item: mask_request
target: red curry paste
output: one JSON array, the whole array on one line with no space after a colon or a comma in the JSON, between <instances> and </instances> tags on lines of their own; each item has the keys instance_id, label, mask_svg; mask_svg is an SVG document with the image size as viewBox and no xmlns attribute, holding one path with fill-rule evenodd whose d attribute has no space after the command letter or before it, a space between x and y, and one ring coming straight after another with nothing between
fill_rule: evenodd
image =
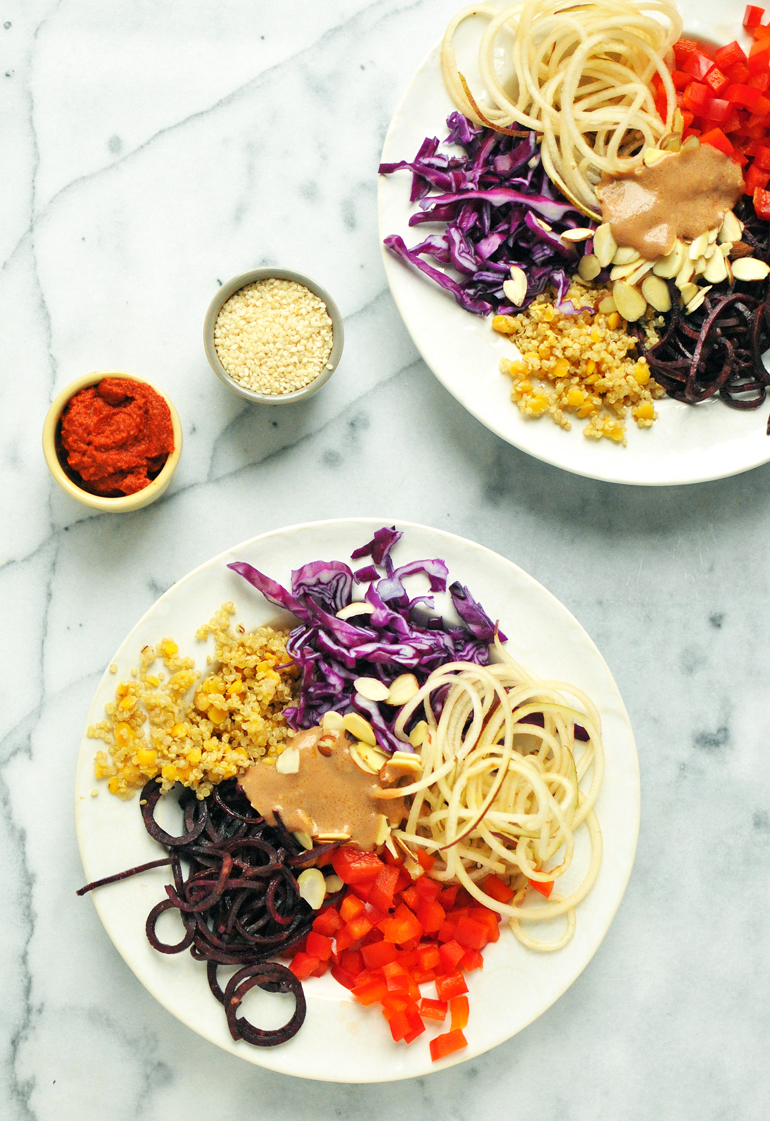
<instances>
[{"instance_id":1,"label":"red curry paste","mask_svg":"<svg viewBox=\"0 0 770 1121\"><path fill-rule=\"evenodd\" d=\"M127 379L106 376L99 384L85 388L73 396L63 414L61 425L61 441L69 468L81 478L85 489L102 496L115 496L133 494L145 488L160 471L175 447L170 410L165 400L147 384Z\"/></svg>"}]
</instances>

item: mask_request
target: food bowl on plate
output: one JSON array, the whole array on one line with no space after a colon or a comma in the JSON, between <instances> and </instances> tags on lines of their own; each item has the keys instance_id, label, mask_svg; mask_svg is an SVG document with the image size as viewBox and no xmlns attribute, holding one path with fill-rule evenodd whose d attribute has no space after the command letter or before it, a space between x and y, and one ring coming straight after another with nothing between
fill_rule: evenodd
<instances>
[{"instance_id":1,"label":"food bowl on plate","mask_svg":"<svg viewBox=\"0 0 770 1121\"><path fill-rule=\"evenodd\" d=\"M161 496L169 486L181 454L183 438L180 420L173 403L161 388L136 374L117 370L101 370L84 375L71 383L54 399L47 413L43 428L43 449L47 465L53 477L65 492L78 501L102 512L119 513L129 512L148 505ZM66 409L77 395L91 387L100 385L106 378L137 383L156 394L168 408L173 441L170 452L163 452L148 462L146 475L149 481L130 493L98 493L98 485L91 484L71 465L62 438L62 423ZM165 455L165 461L160 464L161 455Z\"/></svg>"},{"instance_id":2,"label":"food bowl on plate","mask_svg":"<svg viewBox=\"0 0 770 1121\"><path fill-rule=\"evenodd\" d=\"M209 306L204 322L204 346L209 363L220 380L238 395L260 404L283 404L305 400L317 392L330 379L340 360L344 339L342 316L328 292L313 280L291 269L261 267L236 276L221 287Z\"/></svg>"}]
</instances>

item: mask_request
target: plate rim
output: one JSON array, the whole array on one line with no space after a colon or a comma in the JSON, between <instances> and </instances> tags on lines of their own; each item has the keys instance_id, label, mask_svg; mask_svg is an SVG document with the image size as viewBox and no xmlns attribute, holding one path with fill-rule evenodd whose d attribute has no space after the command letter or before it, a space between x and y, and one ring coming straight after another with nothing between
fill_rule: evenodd
<instances>
[{"instance_id":1,"label":"plate rim","mask_svg":"<svg viewBox=\"0 0 770 1121\"><path fill-rule=\"evenodd\" d=\"M258 534L232 546L209 558L186 573L157 598L141 616L119 644L118 651L127 644L161 603L207 568L231 554L259 542L288 533L340 526L359 526L366 531L392 524L402 531L419 530L461 543L463 547L492 555L537 587L545 598L566 614L590 645L616 696L619 716L629 737L629 755L632 766L623 772L632 782L634 819L627 860L619 888L611 906L603 916L603 928L600 937L576 972L560 986L550 1002L536 1011L510 1034L490 1044L455 1053L442 1061L426 1065L424 1069L416 1072L392 1070L388 1077L349 1077L309 1075L269 1061L279 1049L250 1048L248 1052L213 1037L188 1021L180 1012L148 986L122 948L113 939L101 907L98 892L90 896L106 936L146 992L185 1027L231 1055L273 1072L307 1080L352 1085L375 1084L406 1080L440 1072L485 1054L518 1034L551 1008L575 982L595 956L608 933L627 890L635 862L641 822L641 782L638 752L632 723L615 678L596 643L566 605L523 568L496 551L471 539L437 527L401 519L356 516L345 518L329 518L291 524ZM89 802L79 797L78 782L87 753L89 766L96 748L87 733L95 703L105 683L113 678L109 668L114 656L107 665L92 698L75 768L74 806L77 843L82 866L86 875L85 826L81 811Z\"/></svg>"}]
</instances>

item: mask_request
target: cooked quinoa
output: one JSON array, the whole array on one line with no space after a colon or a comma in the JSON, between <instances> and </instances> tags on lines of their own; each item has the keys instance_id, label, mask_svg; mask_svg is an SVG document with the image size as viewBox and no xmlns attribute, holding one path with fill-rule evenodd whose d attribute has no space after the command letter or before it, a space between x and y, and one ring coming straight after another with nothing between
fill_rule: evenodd
<instances>
[{"instance_id":1,"label":"cooked quinoa","mask_svg":"<svg viewBox=\"0 0 770 1121\"><path fill-rule=\"evenodd\" d=\"M230 376L245 387L259 393L281 395L301 389L317 378L327 365L333 344L333 325L324 302L301 283L270 277L245 286L237 291L223 304L214 324L214 344L220 362Z\"/></svg>"},{"instance_id":2,"label":"cooked quinoa","mask_svg":"<svg viewBox=\"0 0 770 1121\"><path fill-rule=\"evenodd\" d=\"M154 647L145 645L131 679L118 683L115 700L105 706L107 718L88 728L88 736L104 740L108 750L95 753L96 778L107 778L110 792L128 800L152 777L159 776L164 794L178 782L195 790L200 799L209 794L215 784L239 774L258 759L271 765L293 733L282 716L284 708L297 698L299 671L286 652L286 633L265 626L248 633L240 623L233 632L229 623L235 606L229 601L195 634L198 639L215 638L215 655L206 675L202 677L192 658L180 655L176 641L165 637ZM160 659L165 670L155 666Z\"/></svg>"},{"instance_id":3,"label":"cooked quinoa","mask_svg":"<svg viewBox=\"0 0 770 1121\"><path fill-rule=\"evenodd\" d=\"M607 314L594 310L602 300L611 298L610 290L601 287L589 289L574 281L565 297L582 309L578 315L568 315L554 308L553 293L543 293L523 312L513 316L497 316L492 320L494 329L511 337L523 356L518 360L501 359L500 370L514 379L511 397L525 416L536 418L546 415L566 430L571 429L570 415L589 420L582 432L587 438L598 439L604 437L626 445L625 419L629 409L639 428L650 427L657 418L653 401L665 395L665 390L652 379L646 358L635 358L636 340L624 330L624 322L616 310ZM652 320L645 327L649 342L657 341Z\"/></svg>"}]
</instances>

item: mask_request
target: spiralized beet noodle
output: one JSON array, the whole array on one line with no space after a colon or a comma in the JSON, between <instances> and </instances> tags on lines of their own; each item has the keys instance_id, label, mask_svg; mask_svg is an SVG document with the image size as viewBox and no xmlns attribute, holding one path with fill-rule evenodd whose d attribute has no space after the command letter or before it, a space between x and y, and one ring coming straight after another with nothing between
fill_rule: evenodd
<instances>
[{"instance_id":1,"label":"spiralized beet noodle","mask_svg":"<svg viewBox=\"0 0 770 1121\"><path fill-rule=\"evenodd\" d=\"M716 286L709 292L700 308L687 316L679 306L679 292L671 280L672 309L665 317L665 327L660 342L646 348L642 329L634 324L634 331L656 381L665 388L669 396L689 404L698 404L718 394L724 402L735 409L752 410L763 405L770 382L770 375L761 357L770 345L770 284L737 282ZM755 258L770 264L770 224L757 218L750 200L735 209L745 225L743 239Z\"/></svg>"},{"instance_id":2,"label":"spiralized beet noodle","mask_svg":"<svg viewBox=\"0 0 770 1121\"><path fill-rule=\"evenodd\" d=\"M174 954L189 950L195 959L207 962L208 983L214 996L224 1005L231 1036L261 1047L276 1046L295 1036L305 1019L306 1005L301 983L287 967L269 959L289 950L309 933L315 913L300 895L296 877L305 868L327 864L336 842L304 850L295 837L281 826L271 827L253 809L233 779L222 783L203 801L185 788L179 802L184 814L184 834L172 837L155 822L154 812L161 790L154 778L145 785L141 797L142 817L148 833L168 850L169 856L89 884L79 890L78 895L163 864L170 864L174 883L165 888L167 896L151 910L145 926L149 942L159 953ZM294 1014L283 1027L272 1030L259 1029L236 1013L247 992L256 985L268 992L293 992L296 1004ZM186 931L182 939L173 946L162 942L155 931L158 918L170 909L178 910ZM219 966L241 966L222 990L217 976ZM333 903L336 897L328 895L325 903Z\"/></svg>"}]
</instances>

